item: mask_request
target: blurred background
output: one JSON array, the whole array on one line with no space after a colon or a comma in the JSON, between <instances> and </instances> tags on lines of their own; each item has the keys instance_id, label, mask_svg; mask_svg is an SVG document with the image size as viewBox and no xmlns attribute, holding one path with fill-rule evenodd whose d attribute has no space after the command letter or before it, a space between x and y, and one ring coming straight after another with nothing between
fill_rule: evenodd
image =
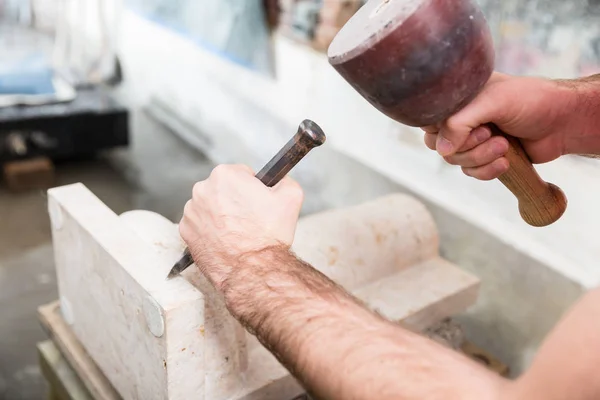
<instances>
[{"instance_id":1,"label":"blurred background","mask_svg":"<svg viewBox=\"0 0 600 400\"><path fill-rule=\"evenodd\" d=\"M258 170L288 140L305 117L317 122L328 136L327 145L310 154L292 173L307 192L303 214L356 203L392 192L409 192L427 205L441 228L442 255L480 277L484 283L479 304L459 319L474 340L499 356L516 373L526 367L542 338L579 295L599 282L600 166L596 160L570 156L538 168L542 177L562 187L571 201L566 215L558 223L543 229L530 228L519 217L514 199L499 182L481 182L469 179L424 147L420 131L395 123L371 107L327 64L326 48L343 24L364 4L359 0L0 0L0 162L4 170L0 187L0 399L40 399L46 395L46 384L38 366L35 344L46 337L37 320L36 307L58 298L45 193L46 188L81 181L118 213L137 208L156 211L177 223L194 182L205 178L217 163L245 163ZM493 32L497 55L497 69L505 73L570 78L600 73L600 0L479 0Z\"/></svg>"}]
</instances>

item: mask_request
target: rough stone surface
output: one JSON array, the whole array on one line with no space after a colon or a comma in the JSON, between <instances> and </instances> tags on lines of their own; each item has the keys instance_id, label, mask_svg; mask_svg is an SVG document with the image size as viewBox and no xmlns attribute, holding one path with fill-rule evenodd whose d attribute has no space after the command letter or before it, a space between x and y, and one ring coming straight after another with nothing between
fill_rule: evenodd
<instances>
[{"instance_id":1,"label":"rough stone surface","mask_svg":"<svg viewBox=\"0 0 600 400\"><path fill-rule=\"evenodd\" d=\"M56 265L62 307L70 308L72 330L112 384L124 398L148 398L156 395L173 400L193 397L201 399L275 399L295 396L303 391L269 352L248 335L226 309L221 296L210 286L196 268L187 269L181 277L165 280L169 268L180 256L184 247L175 225L158 214L141 211L128 212L119 217L82 184L76 184L50 189L49 195ZM419 202L408 196L396 193L357 206L323 212L300 220L293 249L301 257L345 287L386 317L423 329L442 318L461 312L476 301L479 280L438 257L437 230L429 213ZM187 379L192 370L196 379Z\"/></svg>"}]
</instances>

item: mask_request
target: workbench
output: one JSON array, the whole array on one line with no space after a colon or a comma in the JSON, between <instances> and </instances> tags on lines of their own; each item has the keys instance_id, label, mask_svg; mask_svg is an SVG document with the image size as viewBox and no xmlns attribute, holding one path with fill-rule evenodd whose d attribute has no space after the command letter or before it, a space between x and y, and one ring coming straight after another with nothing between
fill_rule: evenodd
<instances>
[{"instance_id":1,"label":"workbench","mask_svg":"<svg viewBox=\"0 0 600 400\"><path fill-rule=\"evenodd\" d=\"M42 156L55 160L87 156L101 150L129 145L128 110L114 99L107 91L101 88L78 90L76 98L70 102L31 106L0 107L0 163Z\"/></svg>"}]
</instances>

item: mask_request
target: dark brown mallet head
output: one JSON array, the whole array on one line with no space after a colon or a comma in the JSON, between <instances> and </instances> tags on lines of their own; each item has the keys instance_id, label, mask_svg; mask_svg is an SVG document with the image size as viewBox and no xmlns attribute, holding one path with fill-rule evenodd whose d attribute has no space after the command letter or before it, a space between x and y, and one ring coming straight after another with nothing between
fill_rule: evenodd
<instances>
[{"instance_id":1,"label":"dark brown mallet head","mask_svg":"<svg viewBox=\"0 0 600 400\"><path fill-rule=\"evenodd\" d=\"M328 54L331 65L365 98L374 106L392 119L410 126L423 126L435 124L446 119L473 99L492 74L494 67L494 55L493 44L489 28L480 9L471 0L371 0L358 11L341 30L330 45Z\"/></svg>"},{"instance_id":2,"label":"dark brown mallet head","mask_svg":"<svg viewBox=\"0 0 600 400\"><path fill-rule=\"evenodd\" d=\"M328 50L329 62L363 97L384 114L405 125L422 127L442 122L461 109L477 96L494 71L494 49L490 30L481 11L473 0L370 0L350 19L333 40ZM558 220L566 210L567 199L559 188L542 180L533 167L519 140L506 135L491 123L492 134L505 136L510 144L506 157L511 168L498 179L518 198L520 215L531 226L546 226Z\"/></svg>"}]
</instances>

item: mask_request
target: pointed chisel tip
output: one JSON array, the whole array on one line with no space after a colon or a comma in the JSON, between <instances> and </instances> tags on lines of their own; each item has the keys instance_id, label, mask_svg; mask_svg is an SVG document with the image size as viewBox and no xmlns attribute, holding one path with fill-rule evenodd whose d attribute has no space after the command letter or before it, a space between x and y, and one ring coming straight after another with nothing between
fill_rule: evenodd
<instances>
[{"instance_id":1,"label":"pointed chisel tip","mask_svg":"<svg viewBox=\"0 0 600 400\"><path fill-rule=\"evenodd\" d=\"M166 279L167 280L169 280L180 274L178 272L174 267L169 273Z\"/></svg>"},{"instance_id":2,"label":"pointed chisel tip","mask_svg":"<svg viewBox=\"0 0 600 400\"><path fill-rule=\"evenodd\" d=\"M186 248L185 252L179 261L175 263L175 264L170 271L166 279L167 280L179 275L182 272L194 263L194 262L188 248Z\"/></svg>"}]
</instances>

